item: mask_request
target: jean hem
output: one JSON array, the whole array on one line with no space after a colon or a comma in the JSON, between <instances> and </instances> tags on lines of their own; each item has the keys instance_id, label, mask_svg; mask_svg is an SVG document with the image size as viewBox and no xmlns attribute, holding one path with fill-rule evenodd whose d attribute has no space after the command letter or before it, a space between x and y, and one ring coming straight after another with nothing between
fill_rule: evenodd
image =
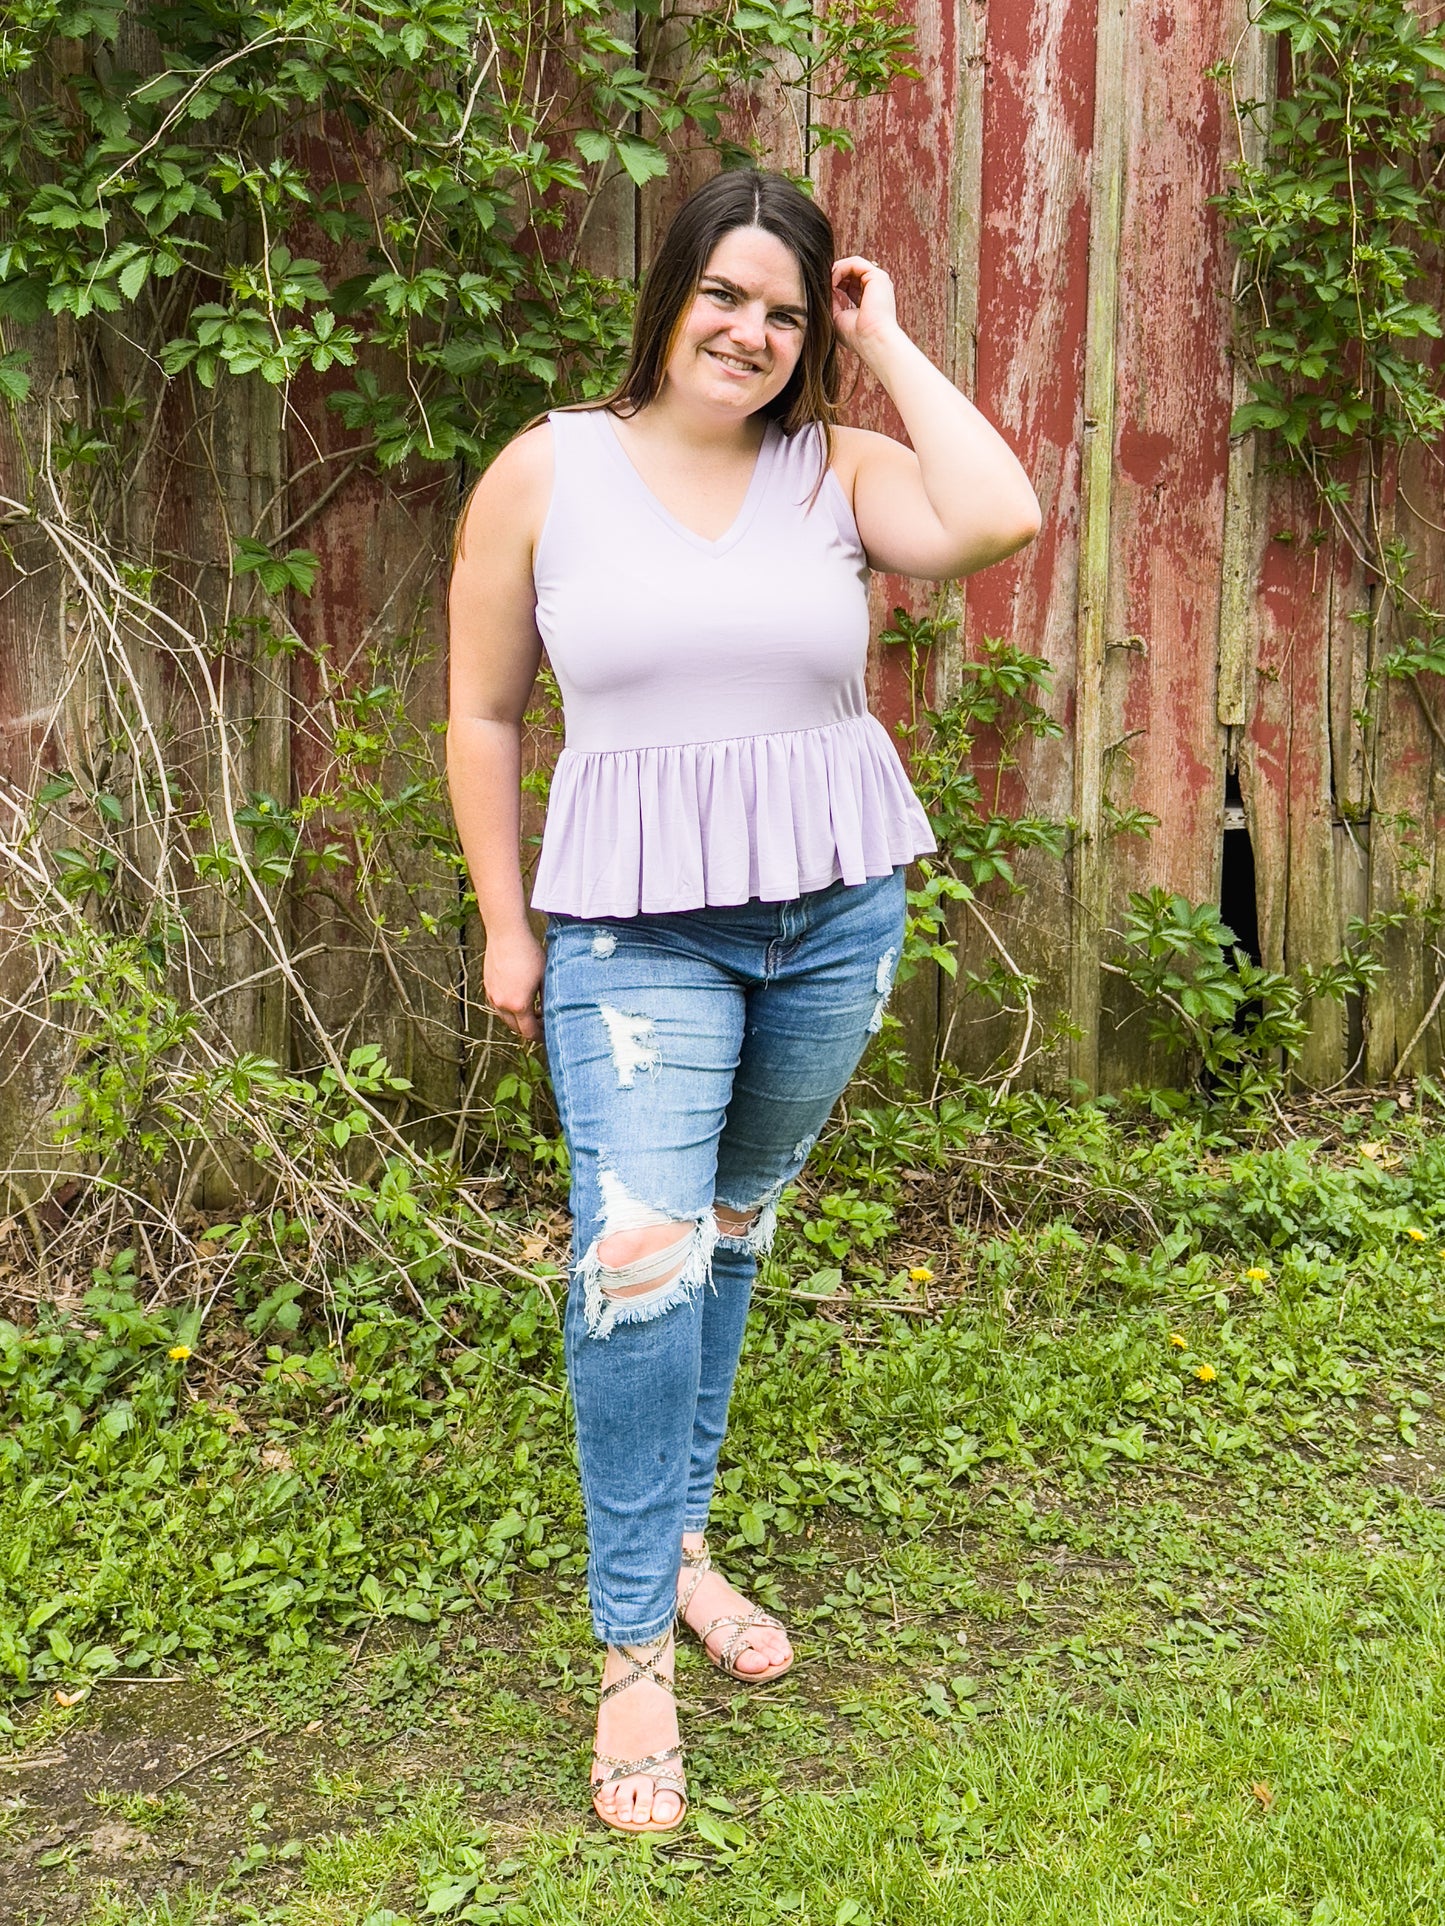
<instances>
[{"instance_id":1,"label":"jean hem","mask_svg":"<svg viewBox=\"0 0 1445 1926\"><path fill-rule=\"evenodd\" d=\"M639 1629L630 1628L625 1630L604 1627L596 1618L593 1623L594 1635L599 1641L612 1646L635 1646L648 1644L662 1637L675 1624L676 1612L675 1608L657 1622Z\"/></svg>"},{"instance_id":2,"label":"jean hem","mask_svg":"<svg viewBox=\"0 0 1445 1926\"><path fill-rule=\"evenodd\" d=\"M706 1533L709 1522L710 1512L685 1515L682 1529L684 1534L701 1533Z\"/></svg>"}]
</instances>

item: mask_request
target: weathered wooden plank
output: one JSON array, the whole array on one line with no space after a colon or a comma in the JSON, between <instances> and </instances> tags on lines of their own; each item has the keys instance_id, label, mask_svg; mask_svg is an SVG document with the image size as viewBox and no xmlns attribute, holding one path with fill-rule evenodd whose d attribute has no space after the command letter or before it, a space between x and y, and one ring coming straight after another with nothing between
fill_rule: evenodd
<instances>
[{"instance_id":1,"label":"weathered wooden plank","mask_svg":"<svg viewBox=\"0 0 1445 1926\"><path fill-rule=\"evenodd\" d=\"M309 1007L296 1013L295 1049L305 1063L315 1062L317 1020L341 1053L362 1043L377 1043L414 1088L408 1108L444 1119L459 1101L458 942L447 923L430 935L424 919L448 919L455 908L457 885L395 803L408 784L438 780L440 739L433 731L446 714L445 582L456 496L450 478L429 470L379 478L360 469L316 513L310 513L337 470L334 463L312 470L283 497L292 540L319 555L324 591L288 610L297 632L322 659L321 668L297 661L291 754L297 794L377 787L378 805L355 805L348 818L351 868L309 879L302 868L293 881L289 914L296 953L324 947L301 966ZM349 439L325 410L322 383L298 384L288 424L287 457L295 469L309 468L317 454L338 455ZM347 702L383 686L397 690L395 720L385 697L375 726L393 729L402 754L354 764L337 742Z\"/></svg>"},{"instance_id":2,"label":"weathered wooden plank","mask_svg":"<svg viewBox=\"0 0 1445 1926\"><path fill-rule=\"evenodd\" d=\"M1217 715L1220 723L1235 730L1247 722L1251 675L1256 657L1255 615L1261 540L1258 434L1251 432L1230 439L1220 573ZM1234 49L1229 100L1235 119L1234 160L1257 166L1265 148L1269 113L1274 98L1276 67L1274 39L1252 24L1245 27ZM1250 390L1243 358L1235 355L1230 416L1248 402ZM1234 281L1242 269L1236 261Z\"/></svg>"},{"instance_id":3,"label":"weathered wooden plank","mask_svg":"<svg viewBox=\"0 0 1445 1926\"><path fill-rule=\"evenodd\" d=\"M1129 79L1127 20L1123 0L1100 0L1097 29L1091 187L1087 347L1084 374L1077 635L1074 683L1074 833L1072 887L1074 910L1070 1014L1077 1031L1071 1056L1073 1077L1089 1089L1097 1087L1100 1063L1101 983L1099 965L1107 907L1104 837L1104 668L1113 561L1112 502L1117 400L1117 338L1124 195L1130 121L1126 108Z\"/></svg>"},{"instance_id":4,"label":"weathered wooden plank","mask_svg":"<svg viewBox=\"0 0 1445 1926\"><path fill-rule=\"evenodd\" d=\"M1127 165L1118 281L1117 404L1101 710L1099 807L1143 809L1159 820L1149 839L1115 836L1108 844L1095 898L1107 929L1118 930L1129 891L1159 884L1196 902L1218 902L1226 743L1217 716L1216 659L1231 399L1229 278L1222 224L1207 202L1220 188L1232 123L1226 130L1218 85L1207 68L1232 52L1246 20L1242 0L1221 9L1184 11L1157 4L1128 9ZM1110 1085L1167 1074L1168 1065L1145 1044L1142 1024L1113 1035L1101 1024L1100 1079Z\"/></svg>"},{"instance_id":5,"label":"weathered wooden plank","mask_svg":"<svg viewBox=\"0 0 1445 1926\"><path fill-rule=\"evenodd\" d=\"M1409 584L1411 593L1422 608L1445 608L1445 531L1438 516L1439 488L1438 450L1416 446L1402 451L1395 503L1395 531L1414 551ZM1442 872L1445 862L1445 677L1425 676L1419 680L1417 700L1435 727L1426 726L1431 765L1428 780L1421 779L1418 843L1423 863L1412 879L1412 895L1420 909L1434 909L1442 900ZM1400 1048L1410 1050L1403 1073L1412 1076L1427 1072L1438 1079L1445 1056L1445 1018L1434 1002L1445 974L1445 945L1439 932L1426 923L1417 924L1421 961L1418 985L1423 1008ZM1445 360L1445 348L1432 344L1428 359L1438 371ZM1404 622L1396 633L1420 632L1421 624Z\"/></svg>"},{"instance_id":6,"label":"weathered wooden plank","mask_svg":"<svg viewBox=\"0 0 1445 1926\"><path fill-rule=\"evenodd\" d=\"M66 718L66 583L53 546L24 510L36 497L35 453L46 446L45 417L58 381L64 378L57 330L39 327L11 334L8 345L30 351L31 398L0 413L0 491L18 507L0 509L0 704L0 832L8 842L18 837L27 804L45 775L61 764ZM8 1176L0 1191L0 1208L8 1212L34 1205L61 1160L48 1140L49 1124L70 1054L59 1032L47 1028L44 1000L36 995L36 958L30 942L25 904L0 891L0 1167ZM46 842L64 840L59 824Z\"/></svg>"},{"instance_id":7,"label":"weathered wooden plank","mask_svg":"<svg viewBox=\"0 0 1445 1926\"><path fill-rule=\"evenodd\" d=\"M1028 6L993 6L975 84L983 90L975 304L976 400L1018 450L1040 498L1044 522L1038 539L1013 559L967 580L963 612L963 647L970 648L986 636L1003 637L1052 663L1055 674L1049 709L1064 726L1073 721L1084 407L1084 365L1089 313L1091 194L1097 9L1091 5L1037 0ZM1034 978L1042 1027L1073 1009L1071 966L1073 911L1065 867L1036 854L1018 865L1023 897L987 897L986 914L1020 967ZM1001 787L1003 805L1063 823L1074 813L1073 738L1023 744L1022 765ZM1010 1060L1022 1034L1018 1019L989 1019L975 999L959 1008L949 1053L972 1071ZM963 967L984 970L997 960L986 935L967 918L957 928ZM1060 1085L1069 1075L1068 1051L1054 1043L1025 1072L1030 1080ZM991 791L998 748L984 733L975 757L981 784ZM953 1020L954 1001L945 985L945 1028ZM969 278L967 261L960 259L960 282ZM959 168L976 164L960 154Z\"/></svg>"},{"instance_id":8,"label":"weathered wooden plank","mask_svg":"<svg viewBox=\"0 0 1445 1926\"><path fill-rule=\"evenodd\" d=\"M1330 739L1330 606L1333 576L1349 567L1328 537L1316 545L1318 505L1302 481L1276 473L1262 492L1264 538L1260 576L1256 684L1240 758L1241 787L1254 851L1262 959L1268 967L1288 969L1332 961L1341 948L1340 886L1350 887L1349 850L1338 850ZM1300 1068L1305 1082L1332 1082L1345 1071L1346 1015L1334 1006L1314 1012L1315 1026Z\"/></svg>"},{"instance_id":9,"label":"weathered wooden plank","mask_svg":"<svg viewBox=\"0 0 1445 1926\"><path fill-rule=\"evenodd\" d=\"M1400 679L1385 679L1375 695L1375 736L1370 746L1373 808L1370 839L1369 912L1372 917L1406 913L1404 926L1384 932L1377 946L1385 968L1366 1002L1365 1077L1372 1082L1393 1077L1400 1056L1424 1016L1428 994L1424 965L1427 936L1419 915L1428 905L1432 863L1432 830L1435 746L1426 712L1437 715L1438 691ZM1382 538L1407 531L1399 500L1395 465L1386 463L1378 481L1377 507ZM1419 627L1407 619L1397 626L1376 621L1369 629L1372 671L1379 672L1386 649ZM1416 569L1429 586L1429 551ZM1369 583L1371 606L1378 606L1379 587ZM1419 516L1410 514L1411 534L1419 538ZM1422 499L1407 482L1406 491L1417 502ZM1412 478L1425 479L1417 462Z\"/></svg>"},{"instance_id":10,"label":"weathered wooden plank","mask_svg":"<svg viewBox=\"0 0 1445 1926\"><path fill-rule=\"evenodd\" d=\"M909 334L944 371L957 378L959 350L955 303L960 263L953 249L956 227L955 137L962 95L961 47L976 49L976 25L965 0L963 38L955 0L911 0L906 10L915 32L917 80L896 82L887 94L845 104L832 112L854 140L853 152L825 149L814 168L818 197L833 222L839 257L857 253L882 265L894 281L900 321ZM929 965L899 990L895 1003L912 1072L922 1082L932 1076L939 1024L939 974ZM869 668L870 704L895 735L912 708L906 661L875 642ZM855 361L856 388L845 366L843 421L908 440L901 420L879 383ZM938 600L932 586L881 574L872 579L871 610L875 638L887 625L895 605L920 615Z\"/></svg>"}]
</instances>

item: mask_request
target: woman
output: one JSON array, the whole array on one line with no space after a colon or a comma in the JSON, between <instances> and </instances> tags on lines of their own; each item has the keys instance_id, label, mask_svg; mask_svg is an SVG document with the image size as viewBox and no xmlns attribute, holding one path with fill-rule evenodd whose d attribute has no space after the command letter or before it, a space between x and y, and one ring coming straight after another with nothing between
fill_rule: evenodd
<instances>
[{"instance_id":1,"label":"woman","mask_svg":"<svg viewBox=\"0 0 1445 1926\"><path fill-rule=\"evenodd\" d=\"M676 213L642 288L627 376L607 401L552 413L505 446L478 484L463 520L453 580L449 775L457 822L486 933L484 987L491 1007L526 1040L544 1036L571 1167L575 1257L564 1332L589 1538L593 1627L606 1649L592 1781L596 1813L620 1831L671 1831L687 1806L671 1677L675 1622L698 1634L711 1663L743 1682L773 1680L793 1662L786 1632L712 1570L703 1534L758 1254L768 1249L777 1196L796 1176L881 1016L902 942L905 864L934 846L921 808L864 696L868 569L955 579L1010 554L1037 533L1039 505L1008 445L903 333L887 273L861 256L837 260L826 215L779 175L734 170L707 182ZM520 726L544 643L563 694L567 741L554 777L532 908L548 912L546 956L528 921L519 864ZM856 352L890 394L913 444L834 424L839 342Z\"/></svg>"}]
</instances>

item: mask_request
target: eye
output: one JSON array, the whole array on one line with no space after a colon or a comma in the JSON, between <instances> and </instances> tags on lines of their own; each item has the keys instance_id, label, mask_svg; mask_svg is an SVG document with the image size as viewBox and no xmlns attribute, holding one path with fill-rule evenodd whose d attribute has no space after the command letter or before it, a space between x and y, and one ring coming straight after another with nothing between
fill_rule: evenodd
<instances>
[{"instance_id":1,"label":"eye","mask_svg":"<svg viewBox=\"0 0 1445 1926\"><path fill-rule=\"evenodd\" d=\"M791 328L796 328L800 326L799 318L791 313L782 312L773 314L771 320L776 324Z\"/></svg>"},{"instance_id":2,"label":"eye","mask_svg":"<svg viewBox=\"0 0 1445 1926\"><path fill-rule=\"evenodd\" d=\"M735 298L728 290L720 287L710 287L703 290L709 297L720 302L731 304Z\"/></svg>"}]
</instances>

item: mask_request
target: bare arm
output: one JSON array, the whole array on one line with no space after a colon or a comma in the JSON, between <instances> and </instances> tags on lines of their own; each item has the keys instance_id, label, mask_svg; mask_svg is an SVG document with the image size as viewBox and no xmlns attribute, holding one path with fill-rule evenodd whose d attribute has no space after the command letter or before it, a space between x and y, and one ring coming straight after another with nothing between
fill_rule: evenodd
<instances>
[{"instance_id":1,"label":"bare arm","mask_svg":"<svg viewBox=\"0 0 1445 1926\"><path fill-rule=\"evenodd\" d=\"M839 332L880 380L901 416L912 447L871 431L843 430L853 467L853 504L860 535L873 568L928 579L955 579L1002 559L1033 539L1040 525L1040 509L1027 475L1003 437L909 338L896 321L892 284L882 269L860 257L849 257L834 266L835 318Z\"/></svg>"},{"instance_id":2,"label":"bare arm","mask_svg":"<svg viewBox=\"0 0 1445 1926\"><path fill-rule=\"evenodd\" d=\"M484 986L488 1000L510 1027L529 1040L538 1038L543 952L528 923L520 863L521 725L542 652L536 625L532 556L551 490L551 430L542 424L508 445L483 476L469 505L450 588L450 713L447 744L448 778L455 819L486 935Z\"/></svg>"}]
</instances>

